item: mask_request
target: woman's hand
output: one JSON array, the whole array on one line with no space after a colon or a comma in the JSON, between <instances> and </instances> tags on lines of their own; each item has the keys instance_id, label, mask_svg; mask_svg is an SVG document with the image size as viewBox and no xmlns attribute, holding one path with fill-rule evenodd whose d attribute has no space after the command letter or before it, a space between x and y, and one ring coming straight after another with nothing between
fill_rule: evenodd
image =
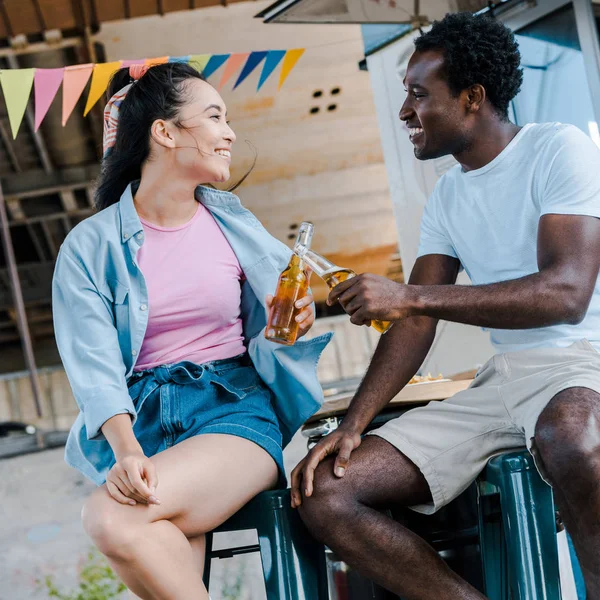
<instances>
[{"instance_id":1,"label":"woman's hand","mask_svg":"<svg viewBox=\"0 0 600 600\"><path fill-rule=\"evenodd\" d=\"M152 461L141 452L135 452L118 457L116 462L107 475L106 483L108 492L117 501L123 504L134 505L138 503L149 504L160 504L159 500L154 495L158 482L155 466Z\"/></svg>"},{"instance_id":2,"label":"woman's hand","mask_svg":"<svg viewBox=\"0 0 600 600\"><path fill-rule=\"evenodd\" d=\"M298 309L302 309L300 313L295 317L297 322L299 323L299 327L298 338L304 336L310 329L314 323L315 319L315 314L312 306L314 299L311 294L308 294L295 302L295 307ZM267 310L270 311L273 299L273 295L266 295L266 302Z\"/></svg>"}]
</instances>

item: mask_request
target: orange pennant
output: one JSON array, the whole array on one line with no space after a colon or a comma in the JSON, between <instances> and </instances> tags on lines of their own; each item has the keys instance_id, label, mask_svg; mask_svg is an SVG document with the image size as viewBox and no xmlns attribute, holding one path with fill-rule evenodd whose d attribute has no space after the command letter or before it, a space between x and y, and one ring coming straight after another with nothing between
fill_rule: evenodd
<instances>
[{"instance_id":1,"label":"orange pennant","mask_svg":"<svg viewBox=\"0 0 600 600\"><path fill-rule=\"evenodd\" d=\"M64 73L63 84L62 124L64 126L69 118L87 83L94 68L94 64L85 64L81 65L67 66Z\"/></svg>"},{"instance_id":2,"label":"orange pennant","mask_svg":"<svg viewBox=\"0 0 600 600\"><path fill-rule=\"evenodd\" d=\"M288 50L284 58L281 71L278 89L280 90L284 83L287 78L295 66L298 61L304 53L306 49L296 49L292 50Z\"/></svg>"},{"instance_id":3,"label":"orange pennant","mask_svg":"<svg viewBox=\"0 0 600 600\"><path fill-rule=\"evenodd\" d=\"M166 63L169 62L169 58L170 57L166 56L165 57L161 57L155 58L145 59L145 65L149 66L153 66Z\"/></svg>"},{"instance_id":4,"label":"orange pennant","mask_svg":"<svg viewBox=\"0 0 600 600\"><path fill-rule=\"evenodd\" d=\"M227 62L220 82L217 89L221 90L247 59L250 53L233 53L230 57Z\"/></svg>"}]
</instances>

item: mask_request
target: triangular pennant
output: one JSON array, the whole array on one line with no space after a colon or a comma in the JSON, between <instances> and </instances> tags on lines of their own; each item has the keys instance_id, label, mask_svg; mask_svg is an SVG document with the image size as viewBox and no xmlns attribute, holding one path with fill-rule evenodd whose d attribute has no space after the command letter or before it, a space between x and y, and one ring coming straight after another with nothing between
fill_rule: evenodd
<instances>
[{"instance_id":1,"label":"triangular pennant","mask_svg":"<svg viewBox=\"0 0 600 600\"><path fill-rule=\"evenodd\" d=\"M121 61L116 61L114 62L95 64L92 77L91 85L84 112L85 117L104 93L112 76L121 66Z\"/></svg>"},{"instance_id":2,"label":"triangular pennant","mask_svg":"<svg viewBox=\"0 0 600 600\"><path fill-rule=\"evenodd\" d=\"M30 67L29 69L5 69L0 72L0 81L3 91L12 132L14 140L16 137L26 109L34 79L35 69Z\"/></svg>"},{"instance_id":3,"label":"triangular pennant","mask_svg":"<svg viewBox=\"0 0 600 600\"><path fill-rule=\"evenodd\" d=\"M164 56L164 57L145 59L145 64L148 66L153 66L163 64L169 62L169 58L168 56Z\"/></svg>"},{"instance_id":4,"label":"triangular pennant","mask_svg":"<svg viewBox=\"0 0 600 600\"><path fill-rule=\"evenodd\" d=\"M239 77L235 84L233 89L236 89L256 68L260 63L268 54L266 51L258 51L251 53Z\"/></svg>"},{"instance_id":5,"label":"triangular pennant","mask_svg":"<svg viewBox=\"0 0 600 600\"><path fill-rule=\"evenodd\" d=\"M79 65L69 66L65 68L63 80L63 92L62 125L65 125L82 93L89 79L94 67L92 64Z\"/></svg>"},{"instance_id":6,"label":"triangular pennant","mask_svg":"<svg viewBox=\"0 0 600 600\"><path fill-rule=\"evenodd\" d=\"M233 75L249 57L249 53L233 53L230 57L226 65L220 82L218 86L218 90L222 89Z\"/></svg>"},{"instance_id":7,"label":"triangular pennant","mask_svg":"<svg viewBox=\"0 0 600 600\"><path fill-rule=\"evenodd\" d=\"M211 55L210 58L204 68L201 72L204 77L207 78L209 77L223 65L229 58L231 54L225 54L223 55Z\"/></svg>"},{"instance_id":8,"label":"triangular pennant","mask_svg":"<svg viewBox=\"0 0 600 600\"><path fill-rule=\"evenodd\" d=\"M262 71L257 89L258 92L263 85L278 65L285 55L287 51L281 50L273 50L268 52Z\"/></svg>"},{"instance_id":9,"label":"triangular pennant","mask_svg":"<svg viewBox=\"0 0 600 600\"><path fill-rule=\"evenodd\" d=\"M279 84L278 89L280 90L284 83L287 78L305 51L305 49L295 49L293 50L288 50L284 59L280 76Z\"/></svg>"},{"instance_id":10,"label":"triangular pennant","mask_svg":"<svg viewBox=\"0 0 600 600\"><path fill-rule=\"evenodd\" d=\"M209 61L212 55L210 54L197 54L195 55L191 55L189 59L189 64L201 73L203 72Z\"/></svg>"},{"instance_id":11,"label":"triangular pennant","mask_svg":"<svg viewBox=\"0 0 600 600\"><path fill-rule=\"evenodd\" d=\"M145 64L145 59L137 59L133 60L123 60L121 66L123 68L129 67L133 65Z\"/></svg>"},{"instance_id":12,"label":"triangular pennant","mask_svg":"<svg viewBox=\"0 0 600 600\"><path fill-rule=\"evenodd\" d=\"M41 69L37 68L35 73L34 80L35 118L35 132L39 129L40 125L57 93L58 90L63 80L64 72L64 68L50 69Z\"/></svg>"},{"instance_id":13,"label":"triangular pennant","mask_svg":"<svg viewBox=\"0 0 600 600\"><path fill-rule=\"evenodd\" d=\"M189 56L169 57L169 62L172 63L189 63L191 58L190 54Z\"/></svg>"}]
</instances>

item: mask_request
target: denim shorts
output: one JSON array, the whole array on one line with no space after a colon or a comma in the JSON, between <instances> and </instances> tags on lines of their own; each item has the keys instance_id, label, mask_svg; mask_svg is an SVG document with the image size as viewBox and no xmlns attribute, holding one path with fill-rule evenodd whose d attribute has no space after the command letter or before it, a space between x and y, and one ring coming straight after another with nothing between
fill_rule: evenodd
<instances>
[{"instance_id":1,"label":"denim shorts","mask_svg":"<svg viewBox=\"0 0 600 600\"><path fill-rule=\"evenodd\" d=\"M170 365L163 365L147 370L136 372L128 379L128 390L138 414L133 430L146 455L151 456L189 438L204 434L230 434L247 439L257 444L269 453L277 465L279 472L278 486L286 487L282 448L282 436L272 404L272 393L262 380L246 354L237 357L200 364L184 361Z\"/></svg>"}]
</instances>

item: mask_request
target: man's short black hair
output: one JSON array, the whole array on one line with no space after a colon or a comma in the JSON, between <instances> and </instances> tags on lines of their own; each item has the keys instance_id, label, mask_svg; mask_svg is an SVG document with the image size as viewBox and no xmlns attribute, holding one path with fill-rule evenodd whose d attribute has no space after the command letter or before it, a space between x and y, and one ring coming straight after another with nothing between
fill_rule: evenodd
<instances>
[{"instance_id":1,"label":"man's short black hair","mask_svg":"<svg viewBox=\"0 0 600 600\"><path fill-rule=\"evenodd\" d=\"M448 14L443 20L434 22L430 31L415 39L415 47L417 51L442 50L445 61L445 75L452 92L457 95L463 90L474 84L480 84L485 88L489 101L503 119L508 119L508 104L519 92L523 77L520 61L520 53L513 32L499 21L484 15L476 16L471 13Z\"/></svg>"}]
</instances>

